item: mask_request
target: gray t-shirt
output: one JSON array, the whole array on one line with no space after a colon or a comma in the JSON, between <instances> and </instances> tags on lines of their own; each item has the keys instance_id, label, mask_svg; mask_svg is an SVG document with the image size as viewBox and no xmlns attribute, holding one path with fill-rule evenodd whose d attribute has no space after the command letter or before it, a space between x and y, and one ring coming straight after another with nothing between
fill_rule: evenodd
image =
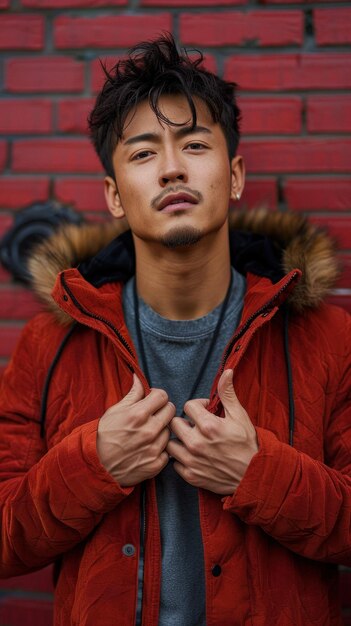
<instances>
[{"instance_id":1,"label":"gray t-shirt","mask_svg":"<svg viewBox=\"0 0 351 626\"><path fill-rule=\"evenodd\" d=\"M197 489L185 482L175 471L171 460L166 467L156 478L156 485L162 549L162 571L159 626L205 626L205 579L203 549L200 525ZM203 317L187 321L169 320L159 315L139 298L140 323L145 351L153 387L163 388L177 408L177 415L181 415L185 403L189 398L192 386L205 357L219 318L221 305ZM194 397L208 397L226 345L237 327L242 308L245 283L244 277L232 269L232 287L225 317L221 325L220 332L209 361L204 367L199 385ZM135 324L135 315L133 299L134 277L128 281L123 291L123 305L126 323L139 356L140 354ZM140 562L140 578L144 563Z\"/></svg>"}]
</instances>

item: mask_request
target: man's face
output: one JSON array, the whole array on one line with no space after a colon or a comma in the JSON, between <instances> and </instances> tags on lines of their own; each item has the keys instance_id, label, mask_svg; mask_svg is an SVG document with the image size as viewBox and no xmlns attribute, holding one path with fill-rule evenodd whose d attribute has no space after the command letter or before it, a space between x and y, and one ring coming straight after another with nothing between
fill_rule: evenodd
<instances>
[{"instance_id":1,"label":"man's face","mask_svg":"<svg viewBox=\"0 0 351 626\"><path fill-rule=\"evenodd\" d=\"M219 124L213 122L212 117L205 103L198 98L194 98L197 112L197 126L191 131L191 116L189 106L183 95L169 95L160 97L159 108L166 117L181 126L171 126L159 121L147 101L140 103L126 121L123 137L118 143L113 156L113 162L116 180L109 177L105 178L105 194L109 209L116 218L126 217L135 238L145 241L162 243L171 248L194 243L208 234L220 229L227 220L229 199L242 191L244 183L244 169L241 157L235 157L230 164L225 136Z\"/></svg>"}]
</instances>

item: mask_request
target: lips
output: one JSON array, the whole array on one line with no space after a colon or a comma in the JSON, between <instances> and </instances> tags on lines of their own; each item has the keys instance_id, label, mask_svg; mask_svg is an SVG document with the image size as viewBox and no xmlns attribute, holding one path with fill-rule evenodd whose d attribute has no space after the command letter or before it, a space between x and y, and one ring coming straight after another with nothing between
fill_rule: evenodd
<instances>
[{"instance_id":1,"label":"lips","mask_svg":"<svg viewBox=\"0 0 351 626\"><path fill-rule=\"evenodd\" d=\"M160 203L157 209L159 211L163 210L166 207L174 204L174 205L186 203L189 204L197 204L198 200L192 195L185 192L181 192L176 194L171 194L165 197Z\"/></svg>"}]
</instances>

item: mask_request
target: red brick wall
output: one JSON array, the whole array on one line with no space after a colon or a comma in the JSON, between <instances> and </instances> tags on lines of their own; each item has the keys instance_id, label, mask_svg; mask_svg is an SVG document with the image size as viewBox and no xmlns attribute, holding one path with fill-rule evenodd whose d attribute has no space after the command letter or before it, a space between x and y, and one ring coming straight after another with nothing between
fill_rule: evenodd
<instances>
[{"instance_id":1,"label":"red brick wall","mask_svg":"<svg viewBox=\"0 0 351 626\"><path fill-rule=\"evenodd\" d=\"M240 84L240 102L243 113L243 138L241 149L247 161L248 182L241 204L250 207L264 202L274 210L304 211L317 222L327 226L339 242L345 269L333 299L351 311L351 2L321 0L317 3L284 0L90 0L0 0L0 238L10 225L15 211L35 201L55 199L73 206L91 219L107 218L102 192L102 170L86 136L86 117L102 79L98 57L113 61L139 40L151 37L163 30L172 30L182 45L200 47L205 51L207 67ZM0 626L50 625L51 619L49 569L38 574L9 581L0 586ZM30 292L12 283L10 276L0 267L0 368L5 365L24 322L39 309ZM344 605L350 604L350 572L345 572L343 582Z\"/></svg>"}]
</instances>

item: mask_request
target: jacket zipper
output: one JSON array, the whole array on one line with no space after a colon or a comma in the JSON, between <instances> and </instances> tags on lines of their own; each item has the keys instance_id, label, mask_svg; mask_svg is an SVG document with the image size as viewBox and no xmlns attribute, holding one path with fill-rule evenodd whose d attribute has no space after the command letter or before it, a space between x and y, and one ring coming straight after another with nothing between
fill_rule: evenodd
<instances>
[{"instance_id":1,"label":"jacket zipper","mask_svg":"<svg viewBox=\"0 0 351 626\"><path fill-rule=\"evenodd\" d=\"M61 281L64 289L68 294L72 301L79 310L86 316L96 320L102 322L110 328L114 333L122 344L127 350L134 360L136 360L136 358L133 351L126 340L121 334L117 328L108 320L98 315L92 313L83 307L76 298L68 287L63 274L61 276ZM127 365L134 374L134 369L132 365L127 360Z\"/></svg>"},{"instance_id":2,"label":"jacket zipper","mask_svg":"<svg viewBox=\"0 0 351 626\"><path fill-rule=\"evenodd\" d=\"M223 357L219 372L222 374L224 370L226 362L235 344L245 333L253 321L260 315L272 308L272 306L279 297L295 279L298 274L299 273L295 272L290 278L272 298L263 306L250 316L245 324L237 334L233 338L227 348Z\"/></svg>"},{"instance_id":3,"label":"jacket zipper","mask_svg":"<svg viewBox=\"0 0 351 626\"><path fill-rule=\"evenodd\" d=\"M140 526L140 543L139 556L138 573L136 617L135 626L142 626L143 614L143 599L144 577L145 553L145 544L146 522L146 491L145 482L143 482L141 486L141 497L140 499L141 503ZM140 595L140 602L139 599L139 593Z\"/></svg>"},{"instance_id":4,"label":"jacket zipper","mask_svg":"<svg viewBox=\"0 0 351 626\"><path fill-rule=\"evenodd\" d=\"M142 558L142 570L139 577L139 568L138 571L137 598L136 621L136 626L142 626L143 591L144 581L144 554L146 526L146 502L145 483L143 483L141 489L141 506L140 529L140 547L139 566ZM273 298L256 312L249 317L247 321L238 334L234 336L225 353L220 368L220 375L224 370L225 364L235 343L240 339L254 320L261 314L270 309L275 301L287 288L297 276L297 271L291 277ZM134 360L136 360L134 353L128 343L115 326L106 319L90 312L83 307L75 297L67 285L63 274L61 274L61 281L64 289L69 295L76 307L85 315L93 319L100 321L108 326L127 350ZM134 373L134 367L127 361L128 368ZM141 598L139 604L139 589Z\"/></svg>"},{"instance_id":5,"label":"jacket zipper","mask_svg":"<svg viewBox=\"0 0 351 626\"><path fill-rule=\"evenodd\" d=\"M140 562L142 559L142 569L139 577L139 568L138 571L137 596L136 626L142 626L142 620L143 596L144 574L144 554L146 525L146 494L145 483L142 483L141 490L141 506L140 529L140 552L138 569L140 566ZM122 344L130 354L135 361L136 359L134 353L128 343L115 326L110 322L101 316L95 315L84 308L79 302L68 287L62 274L61 279L64 290L67 292L75 305L83 314L93 319L100 321L108 326L114 333ZM130 370L134 373L134 368L127 360L126 362ZM139 601L139 590L140 592L140 604Z\"/></svg>"}]
</instances>

